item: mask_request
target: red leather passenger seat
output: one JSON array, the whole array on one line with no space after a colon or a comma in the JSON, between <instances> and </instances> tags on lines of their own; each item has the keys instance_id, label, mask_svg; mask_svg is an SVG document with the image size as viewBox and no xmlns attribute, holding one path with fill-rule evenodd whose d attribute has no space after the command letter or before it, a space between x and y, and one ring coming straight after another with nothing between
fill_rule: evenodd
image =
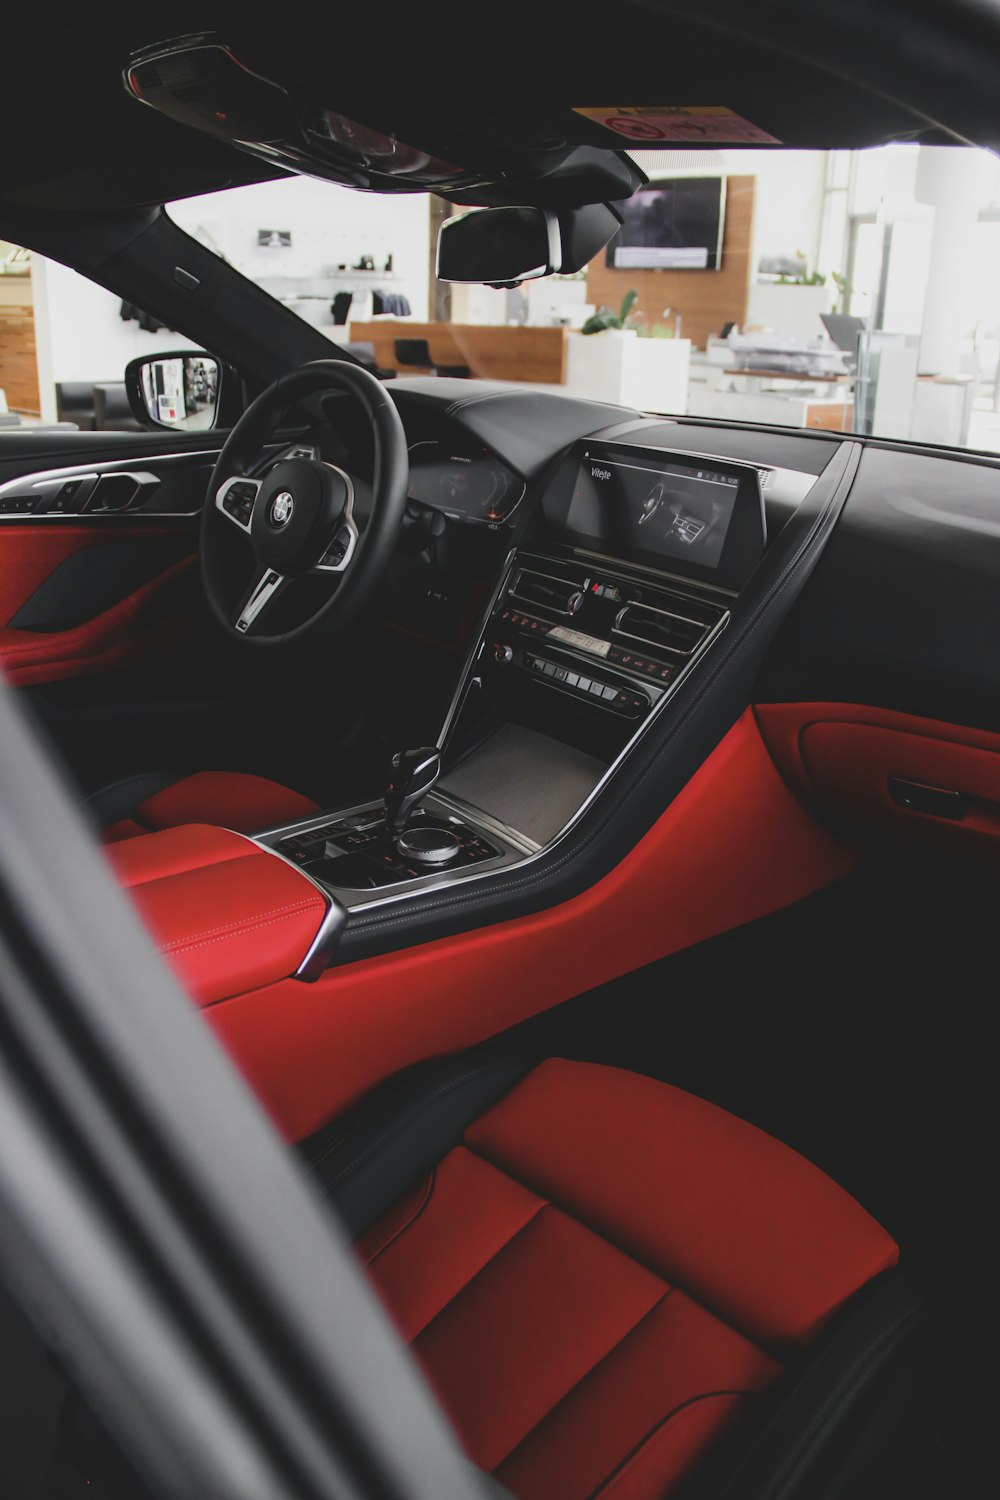
<instances>
[{"instance_id":1,"label":"red leather passenger seat","mask_svg":"<svg viewBox=\"0 0 1000 1500\"><path fill-rule=\"evenodd\" d=\"M464 1128L458 1142L361 1236L357 1248L398 1328L412 1346L473 1462L521 1500L662 1497L673 1489L731 1425L749 1417L757 1401L865 1285L897 1264L897 1245L857 1202L813 1165L760 1130L674 1087L611 1067L555 1059L543 1062Z\"/></svg>"}]
</instances>

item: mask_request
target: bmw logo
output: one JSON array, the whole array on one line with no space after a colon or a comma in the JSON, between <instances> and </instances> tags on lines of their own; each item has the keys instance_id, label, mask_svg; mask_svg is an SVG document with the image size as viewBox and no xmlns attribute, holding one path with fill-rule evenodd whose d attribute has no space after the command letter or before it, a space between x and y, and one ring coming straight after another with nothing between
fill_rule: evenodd
<instances>
[{"instance_id":1,"label":"bmw logo","mask_svg":"<svg viewBox=\"0 0 1000 1500\"><path fill-rule=\"evenodd\" d=\"M274 498L270 510L270 521L276 527L282 527L290 520L293 512L294 504L292 495L286 491L282 491Z\"/></svg>"}]
</instances>

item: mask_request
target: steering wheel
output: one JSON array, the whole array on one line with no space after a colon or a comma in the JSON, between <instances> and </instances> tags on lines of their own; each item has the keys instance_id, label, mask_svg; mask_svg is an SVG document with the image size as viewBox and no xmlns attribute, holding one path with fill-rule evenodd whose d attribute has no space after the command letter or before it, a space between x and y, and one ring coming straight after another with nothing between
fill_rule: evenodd
<instances>
[{"instance_id":1,"label":"steering wheel","mask_svg":"<svg viewBox=\"0 0 1000 1500\"><path fill-rule=\"evenodd\" d=\"M362 367L334 359L312 362L282 376L256 398L234 426L220 454L210 482L199 535L202 585L213 613L228 634L254 647L273 647L334 634L345 627L365 604L389 561L403 520L408 480L407 438L395 406L382 384ZM286 411L304 398L327 391L347 392L362 404L375 440L372 488L337 466L306 456L284 457L260 478L266 448ZM302 597L288 599L299 622L269 634L260 627L279 599L296 592ZM247 587L247 541L256 565ZM243 534L243 546L235 546L234 528Z\"/></svg>"}]
</instances>

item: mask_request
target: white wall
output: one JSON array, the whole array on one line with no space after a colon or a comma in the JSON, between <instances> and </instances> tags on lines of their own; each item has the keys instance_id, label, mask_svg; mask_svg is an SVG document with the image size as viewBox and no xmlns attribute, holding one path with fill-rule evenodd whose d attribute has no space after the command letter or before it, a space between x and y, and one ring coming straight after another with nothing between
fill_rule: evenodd
<instances>
[{"instance_id":1,"label":"white wall","mask_svg":"<svg viewBox=\"0 0 1000 1500\"><path fill-rule=\"evenodd\" d=\"M57 381L115 382L123 379L126 363L140 355L196 346L175 332L164 330L154 334L143 332L135 321L124 322L120 316L120 298L57 262L33 254L31 266L40 393L43 420L56 420L55 385Z\"/></svg>"},{"instance_id":2,"label":"white wall","mask_svg":"<svg viewBox=\"0 0 1000 1500\"><path fill-rule=\"evenodd\" d=\"M276 296L289 300L302 293L317 294L315 322L330 324L329 304L335 291L351 287L351 277L330 276L339 262L352 263L369 254L380 268L392 253L393 275L369 277L367 283L406 295L415 319L425 320L428 312L429 198L427 194L388 196L362 193L306 178L290 177L186 200L167 209L178 224ZM195 346L175 332L143 333L135 322L123 322L119 315L120 299L58 263L34 255L32 269L42 413L45 420L55 420L55 381L119 381L130 359L161 350ZM257 229L291 230L292 242L288 249L258 248ZM370 302L357 300L351 316L366 316Z\"/></svg>"},{"instance_id":3,"label":"white wall","mask_svg":"<svg viewBox=\"0 0 1000 1500\"><path fill-rule=\"evenodd\" d=\"M304 177L290 177L190 199L169 206L168 212L178 224L276 296L288 298L304 292L322 295L327 302L340 285L350 290L352 277L335 271L340 262L350 266L367 254L381 271L390 253L393 258L393 274L367 278L373 284L407 296L415 320L426 320L428 313L428 276L430 237L429 194L387 195L365 193ZM259 248L258 229L291 231L289 248Z\"/></svg>"}]
</instances>

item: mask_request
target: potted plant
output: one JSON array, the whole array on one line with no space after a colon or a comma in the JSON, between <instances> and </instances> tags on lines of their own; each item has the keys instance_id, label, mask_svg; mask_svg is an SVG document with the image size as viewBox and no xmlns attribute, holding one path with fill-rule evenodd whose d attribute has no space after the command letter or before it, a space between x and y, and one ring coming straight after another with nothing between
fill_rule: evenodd
<instances>
[{"instance_id":1,"label":"potted plant","mask_svg":"<svg viewBox=\"0 0 1000 1500\"><path fill-rule=\"evenodd\" d=\"M681 414L686 410L691 344L662 323L641 327L633 312L639 296L635 289L627 291L617 312L602 307L584 323L580 331L567 334L566 388L572 393L589 399Z\"/></svg>"},{"instance_id":2,"label":"potted plant","mask_svg":"<svg viewBox=\"0 0 1000 1500\"><path fill-rule=\"evenodd\" d=\"M607 331L634 333L638 330L630 316L633 308L638 299L638 292L632 287L623 297L618 314L606 307L602 307L583 323L580 332L584 335L592 335Z\"/></svg>"}]
</instances>

